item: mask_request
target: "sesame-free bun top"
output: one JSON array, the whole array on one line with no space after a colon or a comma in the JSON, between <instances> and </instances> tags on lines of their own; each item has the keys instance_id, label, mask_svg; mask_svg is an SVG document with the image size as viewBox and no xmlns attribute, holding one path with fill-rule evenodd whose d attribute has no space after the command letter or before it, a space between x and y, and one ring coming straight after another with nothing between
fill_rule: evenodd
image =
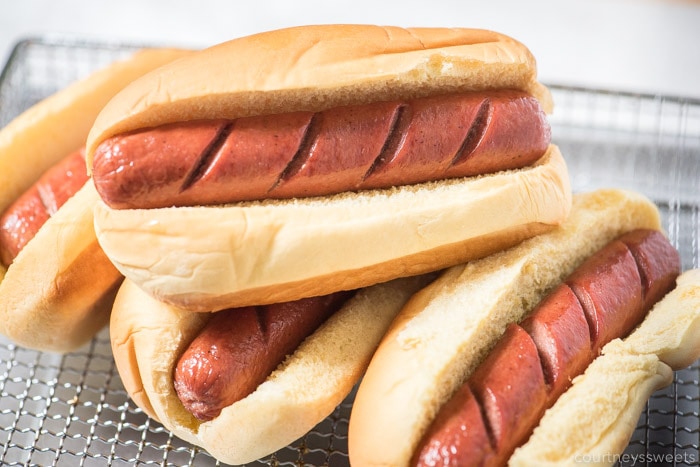
<instances>
[{"instance_id":1,"label":"sesame-free bun top","mask_svg":"<svg viewBox=\"0 0 700 467\"><path fill-rule=\"evenodd\" d=\"M533 55L523 44L507 36L487 30L454 28L407 28L366 25L313 25L276 30L239 38L211 47L169 64L143 77L126 88L102 110L90 132L87 143L88 168L95 149L100 142L112 136L132 130L185 120L241 117L304 110L316 111L330 107L401 98L410 98L461 91L473 91L504 88L522 90L536 97L547 112L553 109L549 90L536 80L536 64Z\"/></svg>"}]
</instances>

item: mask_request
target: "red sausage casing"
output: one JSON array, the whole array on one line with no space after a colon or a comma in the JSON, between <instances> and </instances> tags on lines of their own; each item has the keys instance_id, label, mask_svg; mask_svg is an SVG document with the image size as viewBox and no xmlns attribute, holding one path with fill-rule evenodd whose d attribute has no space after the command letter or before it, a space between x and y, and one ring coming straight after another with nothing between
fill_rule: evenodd
<instances>
[{"instance_id":1,"label":"red sausage casing","mask_svg":"<svg viewBox=\"0 0 700 467\"><path fill-rule=\"evenodd\" d=\"M317 113L301 112L225 120L195 121L160 126L113 137L99 145L94 155L92 178L103 200L112 208L153 208L173 206L220 204L242 201L331 195L341 192L406 185L443 179L487 174L529 166L543 155L550 143L550 128L538 101L525 93L513 91L491 91L331 108Z\"/></svg>"},{"instance_id":2,"label":"red sausage casing","mask_svg":"<svg viewBox=\"0 0 700 467\"><path fill-rule=\"evenodd\" d=\"M532 425L542 414L548 396L542 367L537 349L530 335L517 325L509 325L502 339L503 344L496 347L472 376L470 380L470 385L484 411L484 415L492 437L491 441L496 455L487 465L498 465L504 461L503 453L512 451L515 442L528 434ZM477 464L472 458L471 463Z\"/></svg>"},{"instance_id":3,"label":"red sausage casing","mask_svg":"<svg viewBox=\"0 0 700 467\"><path fill-rule=\"evenodd\" d=\"M569 286L564 284L555 289L552 293L545 298L538 310L538 320L530 316L521 323L521 327L531 335L541 357L546 381L552 394L561 394L568 386L573 377L581 373L593 358L594 354L589 325L580 302Z\"/></svg>"},{"instance_id":4,"label":"red sausage casing","mask_svg":"<svg viewBox=\"0 0 700 467\"><path fill-rule=\"evenodd\" d=\"M296 301L259 307L226 310L215 314L179 358L174 375L174 388L186 409L200 420L210 420L218 416L222 409L252 393L286 357L290 354L351 296L350 292L339 292L328 296L307 298Z\"/></svg>"},{"instance_id":5,"label":"red sausage casing","mask_svg":"<svg viewBox=\"0 0 700 467\"><path fill-rule=\"evenodd\" d=\"M566 281L581 303L589 324L594 353L598 353L599 349L613 338L624 336L638 319L639 313L635 311L642 309L643 296L640 274L633 256L625 244L621 242L615 242L599 254L594 256L586 263L587 267L578 269Z\"/></svg>"},{"instance_id":6,"label":"red sausage casing","mask_svg":"<svg viewBox=\"0 0 700 467\"><path fill-rule=\"evenodd\" d=\"M22 249L36 234L49 217L56 213L61 206L83 186L88 179L85 166L84 151L81 149L68 156L45 173L30 190L26 192L5 211L0 218L0 261L7 267Z\"/></svg>"}]
</instances>

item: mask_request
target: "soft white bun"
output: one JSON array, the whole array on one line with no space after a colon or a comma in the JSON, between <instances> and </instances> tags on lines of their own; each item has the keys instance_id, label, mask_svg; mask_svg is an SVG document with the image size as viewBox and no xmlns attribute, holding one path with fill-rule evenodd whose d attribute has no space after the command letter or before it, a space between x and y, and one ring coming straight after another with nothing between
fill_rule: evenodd
<instances>
[{"instance_id":1,"label":"soft white bun","mask_svg":"<svg viewBox=\"0 0 700 467\"><path fill-rule=\"evenodd\" d=\"M361 290L313 334L253 393L223 410L217 418L205 423L198 421L184 409L173 388L173 373L177 359L210 317L211 313L191 313L156 301L126 279L117 295L111 320L110 330L113 352L118 370L126 389L137 404L180 438L207 449L214 457L225 463L238 464L246 463L275 452L302 436L329 415L350 392L363 373L377 345L393 318L413 293L428 282L429 276L400 279Z\"/></svg>"},{"instance_id":2,"label":"soft white bun","mask_svg":"<svg viewBox=\"0 0 700 467\"><path fill-rule=\"evenodd\" d=\"M616 456L624 452L646 403L654 391L669 384L672 380L672 370L655 356L646 354L630 354L612 343L604 348L604 354L591 363L584 374L574 379L574 385L561 395L553 407L547 411L529 441L515 452L508 461L508 466L544 466L607 465L616 465Z\"/></svg>"},{"instance_id":3,"label":"soft white bun","mask_svg":"<svg viewBox=\"0 0 700 467\"><path fill-rule=\"evenodd\" d=\"M625 340L625 344L634 354L653 354L675 371L687 367L700 358L700 270L690 270L683 273L677 280L675 289L653 308L638 329Z\"/></svg>"},{"instance_id":4,"label":"soft white bun","mask_svg":"<svg viewBox=\"0 0 700 467\"><path fill-rule=\"evenodd\" d=\"M569 178L565 162L556 146L552 145L547 153L531 167L486 176L343 194L330 197L244 203L220 206L128 210L113 210L100 201L95 208L95 226L99 243L120 272L154 297L177 306L196 311L206 311L246 305L280 302L366 286L400 277L419 274L457 264L501 250L561 223L569 213L571 200Z\"/></svg>"},{"instance_id":5,"label":"soft white bun","mask_svg":"<svg viewBox=\"0 0 700 467\"><path fill-rule=\"evenodd\" d=\"M21 346L44 351L65 352L73 350L90 340L108 321L113 297L121 277L97 243L93 227L93 208L99 197L91 183L86 183L81 190L68 200L42 227L37 234L20 252L8 269L0 285L0 332Z\"/></svg>"},{"instance_id":6,"label":"soft white bun","mask_svg":"<svg viewBox=\"0 0 700 467\"><path fill-rule=\"evenodd\" d=\"M640 326L627 339L611 341L603 350L603 355L597 358L582 375L574 379L572 387L547 411L527 443L515 451L508 464L513 466L578 465L584 460L591 465L615 465L616 456L624 452L646 402L655 390L671 383L673 370L684 368L700 358L700 270L685 271L678 279L676 288L658 302Z\"/></svg>"},{"instance_id":7,"label":"soft white bun","mask_svg":"<svg viewBox=\"0 0 700 467\"><path fill-rule=\"evenodd\" d=\"M89 182L55 214L26 245L8 269L0 265L0 332L22 346L40 350L63 352L73 350L86 342L107 323L111 301L121 276L100 249L93 229L93 208L99 197ZM50 167L73 151L83 146L89 130L102 106L121 88L143 73L190 52L172 49L140 51L103 69L41 101L17 117L0 132L0 213L6 209Z\"/></svg>"},{"instance_id":8,"label":"soft white bun","mask_svg":"<svg viewBox=\"0 0 700 467\"><path fill-rule=\"evenodd\" d=\"M538 98L546 111L552 111L550 92L536 80L536 62L529 50L522 44L507 36L487 30L451 28L405 28L364 25L317 25L280 29L231 40L165 66L123 90L100 114L88 138L88 162L99 143L113 135L135 129L191 119L228 118L303 110L318 110L335 106L457 91L511 88L523 90Z\"/></svg>"},{"instance_id":9,"label":"soft white bun","mask_svg":"<svg viewBox=\"0 0 700 467\"><path fill-rule=\"evenodd\" d=\"M482 360L503 333L507 324L521 320L552 288L558 284L586 258L624 232L638 228L660 229L659 211L649 200L633 192L614 190L599 191L575 195L570 216L560 228L528 240L515 247L480 260L451 268L434 282L415 295L397 317L377 350L358 389L351 414L349 429L349 455L352 466L407 466L420 439L439 409Z\"/></svg>"}]
</instances>

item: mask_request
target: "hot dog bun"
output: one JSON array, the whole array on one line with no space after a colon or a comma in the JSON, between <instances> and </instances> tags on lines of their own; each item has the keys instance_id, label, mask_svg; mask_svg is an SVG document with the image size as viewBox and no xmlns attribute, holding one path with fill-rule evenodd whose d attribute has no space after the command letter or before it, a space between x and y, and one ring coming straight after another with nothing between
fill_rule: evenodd
<instances>
[{"instance_id":1,"label":"hot dog bun","mask_svg":"<svg viewBox=\"0 0 700 467\"><path fill-rule=\"evenodd\" d=\"M157 72L145 76L119 94L97 118L88 138L87 149L88 165L99 142L118 133L178 121L215 118L233 118L305 110L313 110L399 98L417 97L449 92L505 88L523 90L536 97L547 112L552 110L552 102L549 90L536 80L536 62L530 51L522 44L507 36L487 30L450 28L407 28L360 25L319 25L282 29L239 38L207 49L190 58L172 63Z\"/></svg>"},{"instance_id":2,"label":"hot dog bun","mask_svg":"<svg viewBox=\"0 0 700 467\"><path fill-rule=\"evenodd\" d=\"M700 270L688 270L677 279L676 288L658 302L641 325L627 339L611 341L603 350L603 354L588 367L585 373L574 379L572 387L548 410L528 441L515 451L509 462L512 466L577 465L577 459L592 459L598 465L614 465L615 454L621 454L629 442L645 404L653 392L671 383L673 370L679 370L693 363L700 355Z\"/></svg>"},{"instance_id":3,"label":"hot dog bun","mask_svg":"<svg viewBox=\"0 0 700 467\"><path fill-rule=\"evenodd\" d=\"M637 193L615 190L601 190L574 196L572 212L561 228L528 240L513 248L483 259L449 269L438 279L413 297L395 320L379 347L358 390L350 418L349 435L349 452L352 465L407 465L425 431L441 407L486 355L503 333L507 324L519 321L555 286L567 276L586 258L622 233L639 228L660 230L659 215L653 203ZM686 356L681 361L694 360L697 356ZM661 376L665 378L663 369L655 368Z\"/></svg>"},{"instance_id":4,"label":"hot dog bun","mask_svg":"<svg viewBox=\"0 0 700 467\"><path fill-rule=\"evenodd\" d=\"M219 416L208 422L200 422L183 407L173 387L173 372L179 356L212 315L208 313L193 313L156 301L127 279L118 292L111 318L110 333L114 357L124 385L132 398L142 409L182 439L205 448L216 458L225 463L240 464L249 462L274 452L302 436L329 415L351 390L361 376L373 352L392 319L414 292L427 283L427 276L400 279L361 290L313 334L256 390L245 398L223 409Z\"/></svg>"},{"instance_id":5,"label":"hot dog bun","mask_svg":"<svg viewBox=\"0 0 700 467\"><path fill-rule=\"evenodd\" d=\"M143 210L114 210L99 202L95 210L95 226L99 242L112 261L122 273L158 299L195 311L217 310L230 307L281 302L379 283L397 277L424 273L495 252L550 229L566 217L570 204L569 181L564 160L556 147L551 145L550 151L534 166L528 169L472 179L428 184L391 190L376 190L329 197L203 207L191 207Z\"/></svg>"},{"instance_id":6,"label":"hot dog bun","mask_svg":"<svg viewBox=\"0 0 700 467\"><path fill-rule=\"evenodd\" d=\"M566 164L553 144L538 162L526 168L486 176L303 199L253 201L222 206L115 210L100 202L96 208L95 223L100 244L121 273L156 298L179 307L197 311L279 302L354 288L437 269L487 255L552 228L564 219L570 210L570 187ZM238 117L301 110L318 110L344 104L355 104L391 98L426 96L456 91L510 88L524 90L540 99L544 108L552 108L548 90L536 81L535 59L523 45L503 35L487 31L463 29L407 29L370 26L332 25L284 29L237 39L167 65L135 82L111 101L100 114L87 139L88 165L96 147L106 138L122 132L183 120Z\"/></svg>"},{"instance_id":7,"label":"hot dog bun","mask_svg":"<svg viewBox=\"0 0 700 467\"><path fill-rule=\"evenodd\" d=\"M93 227L93 207L98 198L93 185L89 182L45 224L7 269L0 265L0 332L19 344L30 348L60 352L70 351L85 343L107 323L112 298L121 276L104 255L96 240ZM4 211L50 167L71 152L83 146L88 132L102 106L125 85L144 73L185 54L185 50L161 49L140 51L128 58L117 62L58 92L22 113L0 131L0 212Z\"/></svg>"}]
</instances>

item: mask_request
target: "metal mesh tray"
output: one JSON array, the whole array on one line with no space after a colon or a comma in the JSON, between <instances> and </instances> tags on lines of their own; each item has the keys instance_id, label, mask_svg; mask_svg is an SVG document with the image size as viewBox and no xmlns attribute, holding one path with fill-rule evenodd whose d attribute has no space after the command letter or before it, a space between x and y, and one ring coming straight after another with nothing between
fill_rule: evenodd
<instances>
[{"instance_id":1,"label":"metal mesh tray","mask_svg":"<svg viewBox=\"0 0 700 467\"><path fill-rule=\"evenodd\" d=\"M31 351L0 338L0 464L5 465L164 465L221 465L205 452L174 437L158 423L148 418L127 396L113 363L107 330L102 331L87 347L65 356ZM654 199L661 211L665 229L682 256L684 270L700 266L700 101L668 96L643 95L550 85L557 107L551 118L554 138L568 161L575 192L613 186L635 189ZM21 111L87 73L135 50L135 45L92 43L59 36L23 40L15 46L0 77L0 127L5 125ZM700 361L676 374L672 385L654 394L641 416L628 448L618 462L622 465L698 465L700 442ZM270 456L250 465L318 465L347 466L347 427L353 393L331 415L300 440Z\"/></svg>"}]
</instances>

